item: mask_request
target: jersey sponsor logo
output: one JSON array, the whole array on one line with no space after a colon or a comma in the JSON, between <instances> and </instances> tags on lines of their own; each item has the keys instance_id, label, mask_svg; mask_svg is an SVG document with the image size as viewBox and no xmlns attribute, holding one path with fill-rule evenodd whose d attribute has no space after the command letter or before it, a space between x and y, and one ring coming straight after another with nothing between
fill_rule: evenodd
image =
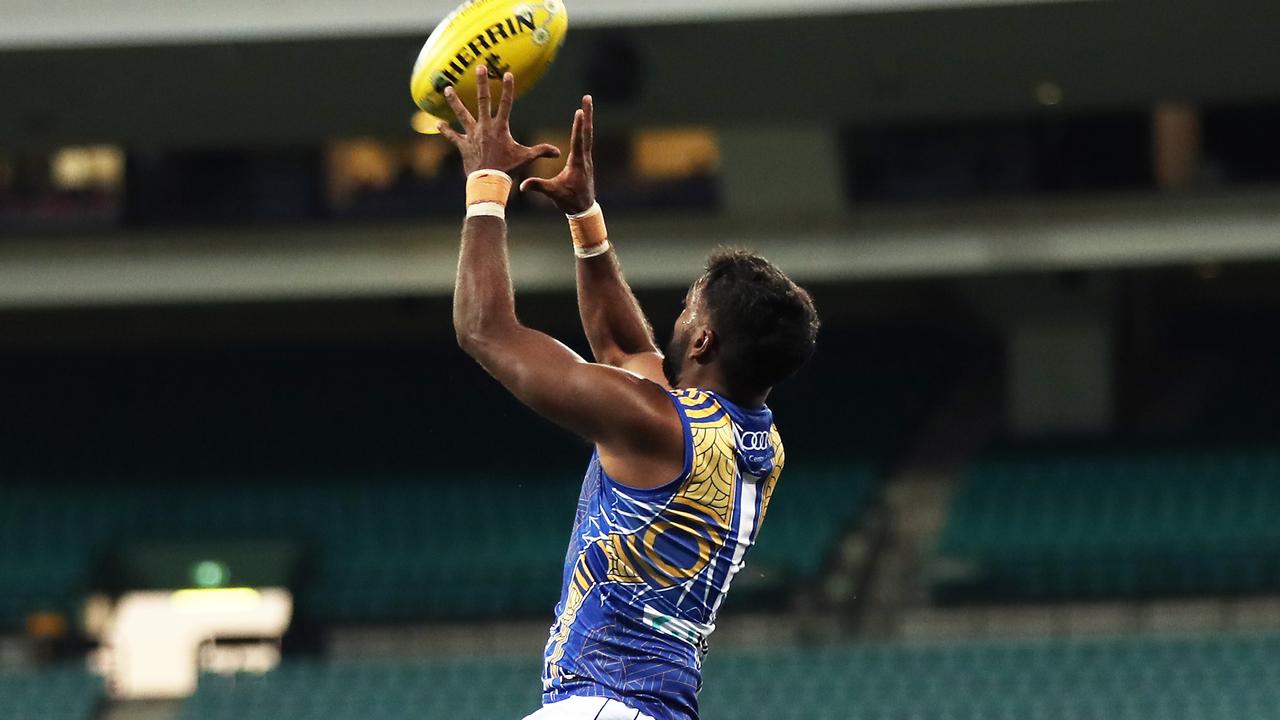
<instances>
[{"instance_id":1,"label":"jersey sponsor logo","mask_svg":"<svg viewBox=\"0 0 1280 720\"><path fill-rule=\"evenodd\" d=\"M739 446L743 451L757 451L768 450L771 448L770 437L770 433L767 431L744 432L737 428L735 429Z\"/></svg>"},{"instance_id":2,"label":"jersey sponsor logo","mask_svg":"<svg viewBox=\"0 0 1280 720\"><path fill-rule=\"evenodd\" d=\"M704 645L708 636L714 631L715 626L693 622L668 615L660 612L651 606L645 605L643 609L643 621L645 625L661 633L675 637L695 646L700 647Z\"/></svg>"}]
</instances>

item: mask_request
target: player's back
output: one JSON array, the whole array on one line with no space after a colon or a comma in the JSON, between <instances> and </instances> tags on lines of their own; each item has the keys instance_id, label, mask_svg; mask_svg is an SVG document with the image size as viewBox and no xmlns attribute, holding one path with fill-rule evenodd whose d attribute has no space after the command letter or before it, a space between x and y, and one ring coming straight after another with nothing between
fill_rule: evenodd
<instances>
[{"instance_id":1,"label":"player's back","mask_svg":"<svg viewBox=\"0 0 1280 720\"><path fill-rule=\"evenodd\" d=\"M784 452L769 408L743 409L709 391L680 390L670 393L685 431L685 462L680 476L654 490L641 490L622 486L605 473L594 454L585 477L565 566L564 585L547 648L544 670L544 703L572 696L596 696L617 699L658 720L696 718L702 659L719 608L758 533L784 461Z\"/></svg>"}]
</instances>

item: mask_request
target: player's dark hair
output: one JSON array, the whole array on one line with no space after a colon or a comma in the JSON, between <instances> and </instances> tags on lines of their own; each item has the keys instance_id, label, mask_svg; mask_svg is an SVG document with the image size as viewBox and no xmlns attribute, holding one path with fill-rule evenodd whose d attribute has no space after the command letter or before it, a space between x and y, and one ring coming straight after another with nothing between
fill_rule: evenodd
<instances>
[{"instance_id":1,"label":"player's dark hair","mask_svg":"<svg viewBox=\"0 0 1280 720\"><path fill-rule=\"evenodd\" d=\"M793 375L813 354L820 323L811 296L768 260L745 250L725 248L714 251L708 258L702 294L719 344L719 354L725 382L737 392L751 393L765 391Z\"/></svg>"}]
</instances>

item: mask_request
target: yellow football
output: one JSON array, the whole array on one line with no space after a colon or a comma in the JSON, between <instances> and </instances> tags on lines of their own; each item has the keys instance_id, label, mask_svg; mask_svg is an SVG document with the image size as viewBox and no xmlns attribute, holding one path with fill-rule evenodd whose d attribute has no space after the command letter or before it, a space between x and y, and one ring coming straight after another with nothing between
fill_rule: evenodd
<instances>
[{"instance_id":1,"label":"yellow football","mask_svg":"<svg viewBox=\"0 0 1280 720\"><path fill-rule=\"evenodd\" d=\"M424 45L414 66L410 86L412 98L422 110L435 117L450 120L456 119L443 96L443 89L452 86L471 112L476 113L476 65L481 62L488 66L494 103L499 96L502 75L509 71L515 74L517 96L527 90L542 76L553 61L564 41L568 27L567 11L562 0L541 0L534 2L511 0L469 0L458 7L439 24ZM425 124L434 128L435 122Z\"/></svg>"}]
</instances>

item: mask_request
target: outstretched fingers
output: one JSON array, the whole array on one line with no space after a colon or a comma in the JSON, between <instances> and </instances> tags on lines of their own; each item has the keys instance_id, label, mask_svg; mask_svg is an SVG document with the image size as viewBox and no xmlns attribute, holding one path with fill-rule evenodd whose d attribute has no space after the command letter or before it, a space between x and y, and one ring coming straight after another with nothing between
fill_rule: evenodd
<instances>
[{"instance_id":1,"label":"outstretched fingers","mask_svg":"<svg viewBox=\"0 0 1280 720\"><path fill-rule=\"evenodd\" d=\"M575 112L574 122L572 126L570 143L571 151L571 157L574 162L582 162L584 159L585 114L583 110L579 110Z\"/></svg>"},{"instance_id":2,"label":"outstretched fingers","mask_svg":"<svg viewBox=\"0 0 1280 720\"><path fill-rule=\"evenodd\" d=\"M530 161L545 158L554 159L559 158L561 154L561 150L553 144L543 143L528 149L530 157Z\"/></svg>"},{"instance_id":3,"label":"outstretched fingers","mask_svg":"<svg viewBox=\"0 0 1280 720\"><path fill-rule=\"evenodd\" d=\"M460 148L463 141L463 137L451 127L447 121L442 120L438 122L436 127L439 133L447 139L454 145Z\"/></svg>"},{"instance_id":4,"label":"outstretched fingers","mask_svg":"<svg viewBox=\"0 0 1280 720\"><path fill-rule=\"evenodd\" d=\"M451 86L443 89L444 97L461 124L464 131L458 132L442 120L435 128L447 139L461 150L464 156L464 166L471 167L479 166L509 168L519 170L536 160L544 158L554 159L561 156L561 149L547 142L530 147L519 144L511 137L508 122L515 96L515 77L510 73L504 73L496 116L493 112L488 67L479 64L476 69L476 89L477 113L474 117L460 99L455 88ZM581 128L577 127L578 146L581 147ZM531 188L526 182L521 190ZM580 125L580 118L574 122Z\"/></svg>"},{"instance_id":5,"label":"outstretched fingers","mask_svg":"<svg viewBox=\"0 0 1280 720\"><path fill-rule=\"evenodd\" d=\"M488 79L488 67L481 62L476 68L477 98L477 119L481 124L492 118L492 114L490 96L490 85Z\"/></svg>"},{"instance_id":6,"label":"outstretched fingers","mask_svg":"<svg viewBox=\"0 0 1280 720\"><path fill-rule=\"evenodd\" d=\"M531 192L538 192L544 194L549 194L552 186L549 179L534 177L529 177L520 184L519 188L522 193Z\"/></svg>"},{"instance_id":7,"label":"outstretched fingers","mask_svg":"<svg viewBox=\"0 0 1280 720\"><path fill-rule=\"evenodd\" d=\"M592 96L586 95L583 99L583 141L586 159L590 159L590 154L593 148L594 132L594 105Z\"/></svg>"},{"instance_id":8,"label":"outstretched fingers","mask_svg":"<svg viewBox=\"0 0 1280 720\"><path fill-rule=\"evenodd\" d=\"M447 86L444 90L444 96L446 101L457 117L463 128L468 132L475 128L476 124L476 120L462 102L455 90L452 86Z\"/></svg>"},{"instance_id":9,"label":"outstretched fingers","mask_svg":"<svg viewBox=\"0 0 1280 720\"><path fill-rule=\"evenodd\" d=\"M497 116L497 120L503 124L508 124L512 109L515 97L515 79L512 73L508 72L503 75L502 90L502 94L500 98Z\"/></svg>"},{"instance_id":10,"label":"outstretched fingers","mask_svg":"<svg viewBox=\"0 0 1280 720\"><path fill-rule=\"evenodd\" d=\"M554 178L547 178L531 177L527 178L520 184L519 188L522 193L529 192L537 192L551 196L561 188L561 175ZM561 156L561 151L557 146L545 143L529 148L524 148L528 154L528 162L543 158L555 159Z\"/></svg>"}]
</instances>

